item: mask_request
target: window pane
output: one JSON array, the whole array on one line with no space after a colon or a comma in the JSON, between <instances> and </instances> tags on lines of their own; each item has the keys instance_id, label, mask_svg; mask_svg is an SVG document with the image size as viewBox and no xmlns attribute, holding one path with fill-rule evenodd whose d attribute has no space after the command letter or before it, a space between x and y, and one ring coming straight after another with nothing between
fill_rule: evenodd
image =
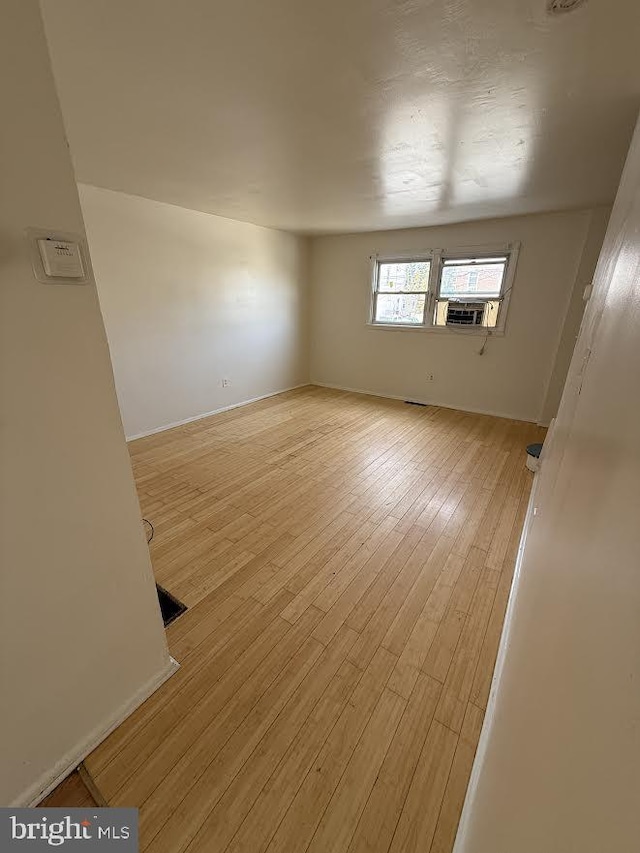
<instances>
[{"instance_id":1,"label":"window pane","mask_svg":"<svg viewBox=\"0 0 640 853\"><path fill-rule=\"evenodd\" d=\"M378 291L383 292L395 292L399 291L426 292L428 288L430 269L430 261L411 261L409 262L383 262L379 264Z\"/></svg>"},{"instance_id":2,"label":"window pane","mask_svg":"<svg viewBox=\"0 0 640 853\"><path fill-rule=\"evenodd\" d=\"M498 263L471 263L467 264L456 262L449 265L445 263L442 270L440 293L442 297L469 298L494 298L500 295L506 265L506 261Z\"/></svg>"},{"instance_id":3,"label":"window pane","mask_svg":"<svg viewBox=\"0 0 640 853\"><path fill-rule=\"evenodd\" d=\"M377 295L375 321L382 323L415 324L422 324L425 301L425 294L385 294L381 293Z\"/></svg>"}]
</instances>

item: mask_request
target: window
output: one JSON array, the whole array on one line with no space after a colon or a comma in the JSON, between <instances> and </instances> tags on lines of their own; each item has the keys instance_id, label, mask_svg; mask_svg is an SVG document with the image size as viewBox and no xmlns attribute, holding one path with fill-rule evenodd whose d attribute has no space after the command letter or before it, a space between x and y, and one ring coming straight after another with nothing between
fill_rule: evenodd
<instances>
[{"instance_id":1,"label":"window","mask_svg":"<svg viewBox=\"0 0 640 853\"><path fill-rule=\"evenodd\" d=\"M434 250L421 256L402 258L374 258L373 294L370 320L373 325L475 331L493 330L503 331L509 296L513 281L518 246L513 245L503 250L468 251Z\"/></svg>"},{"instance_id":2,"label":"window","mask_svg":"<svg viewBox=\"0 0 640 853\"><path fill-rule=\"evenodd\" d=\"M490 258L443 258L437 293L434 326L478 326L496 328L508 259L507 255Z\"/></svg>"},{"instance_id":3,"label":"window","mask_svg":"<svg viewBox=\"0 0 640 853\"><path fill-rule=\"evenodd\" d=\"M406 261L381 261L377 263L377 278L374 296L374 322L385 324L423 325L429 287L431 260L416 260Z\"/></svg>"}]
</instances>

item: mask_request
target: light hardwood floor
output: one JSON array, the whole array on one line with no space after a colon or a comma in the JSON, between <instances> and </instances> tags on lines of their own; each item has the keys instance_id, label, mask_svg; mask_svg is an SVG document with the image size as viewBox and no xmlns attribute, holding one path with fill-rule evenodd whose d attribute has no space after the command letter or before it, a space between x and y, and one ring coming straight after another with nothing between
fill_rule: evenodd
<instances>
[{"instance_id":1,"label":"light hardwood floor","mask_svg":"<svg viewBox=\"0 0 640 853\"><path fill-rule=\"evenodd\" d=\"M46 797L38 805L47 808L90 808L98 805L82 778L78 770L75 770L65 779Z\"/></svg>"},{"instance_id":2,"label":"light hardwood floor","mask_svg":"<svg viewBox=\"0 0 640 853\"><path fill-rule=\"evenodd\" d=\"M525 463L525 444L543 438L544 431L530 424L346 393L311 386L133 442L131 452L142 509L155 526L152 557L157 580L191 608L168 629L170 649L182 668L88 758L86 765L110 805L140 806L141 849L155 853L328 853L443 852L451 850L484 714L531 482Z\"/></svg>"}]
</instances>

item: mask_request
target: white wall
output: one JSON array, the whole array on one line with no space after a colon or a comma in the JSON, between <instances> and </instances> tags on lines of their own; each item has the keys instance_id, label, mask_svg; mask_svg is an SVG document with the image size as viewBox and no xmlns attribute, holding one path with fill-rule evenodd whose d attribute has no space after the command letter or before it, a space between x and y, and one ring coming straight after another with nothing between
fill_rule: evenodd
<instances>
[{"instance_id":1,"label":"white wall","mask_svg":"<svg viewBox=\"0 0 640 853\"><path fill-rule=\"evenodd\" d=\"M557 413L568 370L576 343L585 307L584 293L586 287L592 284L595 270L611 211L611 207L600 207L593 210L581 260L576 277L563 327L560 343L556 355L553 369L549 381L541 418L541 423L548 424Z\"/></svg>"},{"instance_id":2,"label":"white wall","mask_svg":"<svg viewBox=\"0 0 640 853\"><path fill-rule=\"evenodd\" d=\"M113 383L109 354L94 285L40 285L33 277L24 229L33 226L83 233L83 223L36 0L7 0L2 9L6 25L0 29L0 104L5 120L0 138L0 377L2 408L0 446L2 458L0 554L1 742L0 805L31 803L62 772L71 768L121 715L171 669Z\"/></svg>"},{"instance_id":3,"label":"white wall","mask_svg":"<svg viewBox=\"0 0 640 853\"><path fill-rule=\"evenodd\" d=\"M637 850L640 836L640 484L640 200L640 133L637 129L612 215L554 429L547 441L535 493L536 510L521 557L500 650L497 672L455 849L456 853L628 853Z\"/></svg>"},{"instance_id":4,"label":"white wall","mask_svg":"<svg viewBox=\"0 0 640 853\"><path fill-rule=\"evenodd\" d=\"M542 413L567 310L584 251L597 253L604 231L590 225L594 215L599 223L603 211L583 211L520 217L430 228L313 238L311 247L312 321L311 379L319 383L535 421L552 409L553 403ZM522 243L504 337L491 337L482 356L477 355L483 339L455 332L450 333L380 329L367 326L371 271L370 256L459 246L503 244L517 241ZM426 381L427 374L434 374L435 381Z\"/></svg>"},{"instance_id":5,"label":"white wall","mask_svg":"<svg viewBox=\"0 0 640 853\"><path fill-rule=\"evenodd\" d=\"M117 391L126 434L131 437L225 407L308 382L306 276L306 240L285 233L90 186L80 186L80 195L114 368ZM223 388L220 380L229 379L232 385Z\"/></svg>"}]
</instances>

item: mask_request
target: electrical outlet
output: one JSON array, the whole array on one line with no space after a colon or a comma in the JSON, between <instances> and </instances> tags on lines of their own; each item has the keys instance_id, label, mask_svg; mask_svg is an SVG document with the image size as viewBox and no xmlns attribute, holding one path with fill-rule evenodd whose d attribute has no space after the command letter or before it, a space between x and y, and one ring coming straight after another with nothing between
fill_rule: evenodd
<instances>
[{"instance_id":1,"label":"electrical outlet","mask_svg":"<svg viewBox=\"0 0 640 853\"><path fill-rule=\"evenodd\" d=\"M426 379L428 381L434 381L434 374L427 374Z\"/></svg>"},{"instance_id":2,"label":"electrical outlet","mask_svg":"<svg viewBox=\"0 0 640 853\"><path fill-rule=\"evenodd\" d=\"M229 379L223 378L221 381L222 388L223 387L227 387L231 386L231 382Z\"/></svg>"}]
</instances>

